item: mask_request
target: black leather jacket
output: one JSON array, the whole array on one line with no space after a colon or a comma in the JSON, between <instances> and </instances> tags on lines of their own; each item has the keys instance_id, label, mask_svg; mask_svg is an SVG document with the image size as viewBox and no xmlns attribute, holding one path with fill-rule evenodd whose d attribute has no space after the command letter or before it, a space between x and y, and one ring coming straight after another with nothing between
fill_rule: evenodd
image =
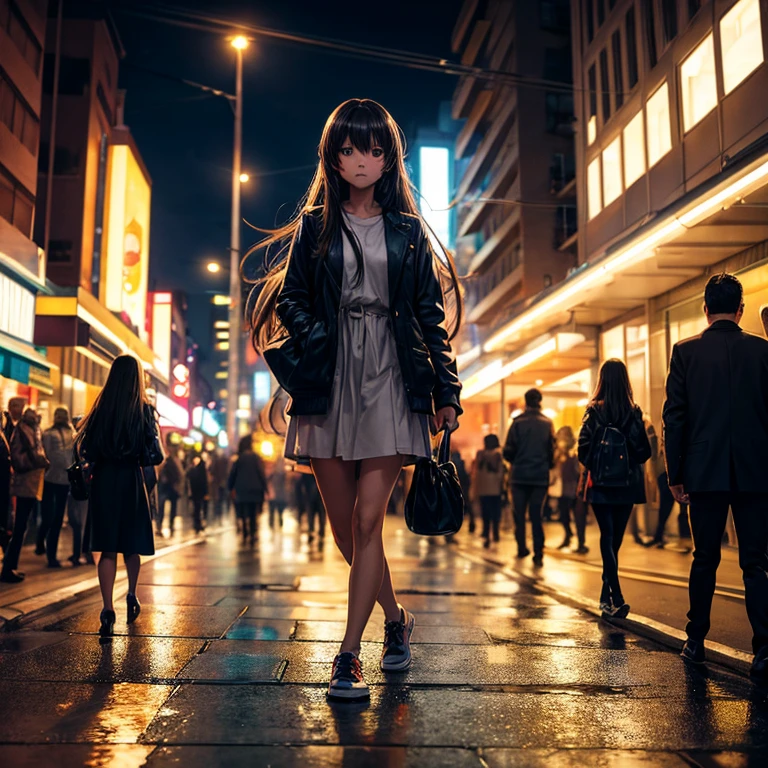
<instances>
[{"instance_id":1,"label":"black leather jacket","mask_svg":"<svg viewBox=\"0 0 768 768\"><path fill-rule=\"evenodd\" d=\"M511 483L547 487L549 483L549 472L554 466L555 433L552 421L543 414L540 408L527 408L524 412L514 419L508 432L503 452L504 459L512 464Z\"/></svg>"},{"instance_id":2,"label":"black leather jacket","mask_svg":"<svg viewBox=\"0 0 768 768\"><path fill-rule=\"evenodd\" d=\"M340 236L332 245L325 258L314 256L322 215L317 211L304 214L295 239L283 286L277 301L276 312L291 339L283 347L265 350L265 358L281 384L292 397L290 415L327 414L336 365L338 338L338 320L343 272L343 250ZM461 387L446 328L442 292L433 262L433 255L418 218L389 210L384 216L388 266L390 320L409 406L412 412L430 414L444 406L452 406L460 414L459 394Z\"/></svg>"}]
</instances>

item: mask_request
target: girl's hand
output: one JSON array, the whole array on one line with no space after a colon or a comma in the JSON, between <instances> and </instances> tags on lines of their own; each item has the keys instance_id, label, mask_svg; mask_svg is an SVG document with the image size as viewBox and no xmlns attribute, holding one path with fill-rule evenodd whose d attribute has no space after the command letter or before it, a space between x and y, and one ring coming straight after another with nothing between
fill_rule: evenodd
<instances>
[{"instance_id":1,"label":"girl's hand","mask_svg":"<svg viewBox=\"0 0 768 768\"><path fill-rule=\"evenodd\" d=\"M436 434L444 428L451 432L458 428L458 421L456 411L452 406L444 406L431 418L433 433Z\"/></svg>"}]
</instances>

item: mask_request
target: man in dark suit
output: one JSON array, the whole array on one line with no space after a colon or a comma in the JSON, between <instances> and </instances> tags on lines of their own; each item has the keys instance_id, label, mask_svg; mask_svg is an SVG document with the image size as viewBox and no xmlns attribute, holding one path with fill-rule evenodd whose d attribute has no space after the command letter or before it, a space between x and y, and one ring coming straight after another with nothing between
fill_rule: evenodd
<instances>
[{"instance_id":1,"label":"man in dark suit","mask_svg":"<svg viewBox=\"0 0 768 768\"><path fill-rule=\"evenodd\" d=\"M768 678L768 340L743 332L739 325L744 309L742 285L733 275L723 274L712 277L705 288L705 313L710 326L699 336L677 343L672 351L663 416L668 483L677 502L690 504L690 520L694 549L689 585L690 607L682 658L695 663L704 662L704 640L710 627L710 614L722 539L730 506L737 532L745 588L747 613L753 629L753 677Z\"/></svg>"}]
</instances>

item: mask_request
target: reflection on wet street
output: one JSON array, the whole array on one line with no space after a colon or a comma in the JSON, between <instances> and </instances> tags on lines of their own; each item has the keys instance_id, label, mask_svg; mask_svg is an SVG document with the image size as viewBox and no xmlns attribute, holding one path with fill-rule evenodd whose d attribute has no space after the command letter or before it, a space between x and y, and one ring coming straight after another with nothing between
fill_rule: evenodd
<instances>
[{"instance_id":1,"label":"reflection on wet street","mask_svg":"<svg viewBox=\"0 0 768 768\"><path fill-rule=\"evenodd\" d=\"M0 638L0 764L11 766L253 766L490 766L755 766L768 764L768 694L742 677L711 667L691 669L674 653L555 600L485 564L463 557L443 541L414 537L396 520L387 522L387 549L399 599L417 616L411 671L386 677L379 669L384 616L378 606L364 635L361 657L372 699L364 704L329 704L324 697L331 664L344 630L347 567L330 541L310 544L289 516L282 531L263 528L254 548L240 546L232 530L152 561L143 572L139 592L144 608L137 623L128 628L121 598L114 640L98 644L98 604L91 598Z\"/></svg>"}]
</instances>

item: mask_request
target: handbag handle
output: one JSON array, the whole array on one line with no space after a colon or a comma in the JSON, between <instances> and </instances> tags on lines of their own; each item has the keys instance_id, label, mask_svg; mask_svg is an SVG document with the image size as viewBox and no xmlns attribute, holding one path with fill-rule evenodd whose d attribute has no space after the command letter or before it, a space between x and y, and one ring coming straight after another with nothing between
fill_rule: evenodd
<instances>
[{"instance_id":1,"label":"handbag handle","mask_svg":"<svg viewBox=\"0 0 768 768\"><path fill-rule=\"evenodd\" d=\"M446 464L450 459L451 450L450 447L450 431L444 428L438 451L438 464Z\"/></svg>"}]
</instances>

